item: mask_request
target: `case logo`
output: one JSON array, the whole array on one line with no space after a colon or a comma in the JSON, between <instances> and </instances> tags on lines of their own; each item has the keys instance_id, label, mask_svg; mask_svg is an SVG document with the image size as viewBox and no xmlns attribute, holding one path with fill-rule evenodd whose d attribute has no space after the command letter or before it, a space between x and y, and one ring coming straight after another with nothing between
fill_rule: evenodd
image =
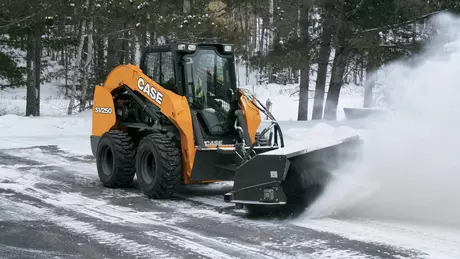
<instances>
[{"instance_id":1,"label":"case logo","mask_svg":"<svg viewBox=\"0 0 460 259\"><path fill-rule=\"evenodd\" d=\"M221 140L213 140L211 141L204 141L205 146L219 146L223 145L223 141Z\"/></svg>"},{"instance_id":2,"label":"case logo","mask_svg":"<svg viewBox=\"0 0 460 259\"><path fill-rule=\"evenodd\" d=\"M138 88L140 91L145 93L154 101L160 105L162 104L163 96L163 94L158 91L157 90L156 88L148 84L149 83L146 84L144 79L140 77L139 78L137 84Z\"/></svg>"}]
</instances>

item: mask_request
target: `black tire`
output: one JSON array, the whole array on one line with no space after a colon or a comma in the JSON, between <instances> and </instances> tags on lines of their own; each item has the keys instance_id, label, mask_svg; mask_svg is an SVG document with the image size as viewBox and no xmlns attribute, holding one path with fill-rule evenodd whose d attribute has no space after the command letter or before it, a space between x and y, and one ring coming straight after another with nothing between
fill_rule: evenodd
<instances>
[{"instance_id":1,"label":"black tire","mask_svg":"<svg viewBox=\"0 0 460 259\"><path fill-rule=\"evenodd\" d=\"M182 177L181 166L181 153L177 145L172 133L162 134L164 133L153 133L144 137L138 146L136 158L136 173L139 185L144 194L150 198L159 199L163 199L171 197L174 193L175 189L180 185Z\"/></svg>"},{"instance_id":2,"label":"black tire","mask_svg":"<svg viewBox=\"0 0 460 259\"><path fill-rule=\"evenodd\" d=\"M103 184L103 186L110 188L121 188L130 186L132 184L135 173L135 145L131 137L127 133L120 131L114 130L103 134L98 144L96 155L96 159L97 169L100 180Z\"/></svg>"}]
</instances>

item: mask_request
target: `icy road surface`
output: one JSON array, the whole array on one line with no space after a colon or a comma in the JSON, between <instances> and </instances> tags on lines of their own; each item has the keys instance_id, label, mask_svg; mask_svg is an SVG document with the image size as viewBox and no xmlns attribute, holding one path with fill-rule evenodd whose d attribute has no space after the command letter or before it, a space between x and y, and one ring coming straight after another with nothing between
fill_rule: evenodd
<instances>
[{"instance_id":1,"label":"icy road surface","mask_svg":"<svg viewBox=\"0 0 460 259\"><path fill-rule=\"evenodd\" d=\"M225 205L222 201L223 193L229 189L228 185L221 185L184 189L177 199L168 201L155 201L144 198L137 188L117 190L103 188L98 180L93 158L89 156L78 156L67 153L54 146L38 146L29 148L5 149L0 152L0 256L7 258L86 258L235 258L416 258L421 254L400 247L353 240L337 235L283 222L247 219L244 211L232 211L220 214L217 210L218 206Z\"/></svg>"},{"instance_id":2,"label":"icy road surface","mask_svg":"<svg viewBox=\"0 0 460 259\"><path fill-rule=\"evenodd\" d=\"M357 218L332 218L284 220L247 218L244 210L232 210L218 213L219 207L227 205L223 200L223 195L231 186L227 184L189 187L181 190L176 199L167 201L150 200L144 197L135 184L131 189L104 189L98 179L95 163L89 148L90 117L83 116L30 118L3 115L0 120L0 258L352 258L460 258L460 233L452 229L446 230L386 221ZM285 131L287 144L307 134L310 127L331 134L337 129L348 133L350 129L340 124L330 126L319 124L286 122L281 125Z\"/></svg>"}]
</instances>

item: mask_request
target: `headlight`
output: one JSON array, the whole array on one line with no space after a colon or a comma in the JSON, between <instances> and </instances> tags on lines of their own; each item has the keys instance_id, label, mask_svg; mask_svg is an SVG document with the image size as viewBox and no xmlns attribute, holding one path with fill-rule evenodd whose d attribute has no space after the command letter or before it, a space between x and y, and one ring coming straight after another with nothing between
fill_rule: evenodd
<instances>
[{"instance_id":1,"label":"headlight","mask_svg":"<svg viewBox=\"0 0 460 259\"><path fill-rule=\"evenodd\" d=\"M185 50L186 49L186 45L184 44L179 44L178 46L178 50Z\"/></svg>"},{"instance_id":2,"label":"headlight","mask_svg":"<svg viewBox=\"0 0 460 259\"><path fill-rule=\"evenodd\" d=\"M188 45L188 50L191 51L195 51L197 47L196 45L192 44L190 45Z\"/></svg>"},{"instance_id":3,"label":"headlight","mask_svg":"<svg viewBox=\"0 0 460 259\"><path fill-rule=\"evenodd\" d=\"M232 52L232 48L233 49L231 45L224 45L224 51L227 52Z\"/></svg>"}]
</instances>

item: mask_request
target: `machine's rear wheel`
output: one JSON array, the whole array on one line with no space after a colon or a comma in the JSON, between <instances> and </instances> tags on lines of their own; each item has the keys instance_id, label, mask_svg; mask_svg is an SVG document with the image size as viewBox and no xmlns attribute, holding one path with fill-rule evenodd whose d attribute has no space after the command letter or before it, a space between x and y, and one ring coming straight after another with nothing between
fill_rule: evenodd
<instances>
[{"instance_id":1,"label":"machine's rear wheel","mask_svg":"<svg viewBox=\"0 0 460 259\"><path fill-rule=\"evenodd\" d=\"M96 155L96 159L98 174L101 181L105 187L114 188L120 188L129 186L132 182L135 174L135 167L134 163L135 153L135 146L130 136L125 132L113 130L106 133L102 136L98 144Z\"/></svg>"},{"instance_id":2,"label":"machine's rear wheel","mask_svg":"<svg viewBox=\"0 0 460 259\"><path fill-rule=\"evenodd\" d=\"M136 157L136 173L139 185L144 194L150 198L154 198L158 199L171 197L174 191L181 181L181 160L180 151L174 139L173 134L153 133L152 134L145 136L139 144Z\"/></svg>"}]
</instances>

